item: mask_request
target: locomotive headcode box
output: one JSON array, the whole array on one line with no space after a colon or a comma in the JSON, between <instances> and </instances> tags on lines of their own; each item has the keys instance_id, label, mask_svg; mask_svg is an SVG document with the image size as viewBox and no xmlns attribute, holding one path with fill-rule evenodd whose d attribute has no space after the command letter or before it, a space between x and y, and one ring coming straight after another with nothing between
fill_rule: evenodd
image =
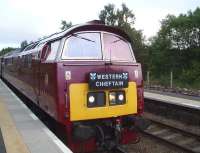
<instances>
[{"instance_id":1,"label":"locomotive headcode box","mask_svg":"<svg viewBox=\"0 0 200 153\"><path fill-rule=\"evenodd\" d=\"M104 73L94 72L90 72L89 75L89 88L92 89L111 89L116 88L114 89L119 88L126 88L128 87L128 83L129 77L128 72L114 73Z\"/></svg>"}]
</instances>

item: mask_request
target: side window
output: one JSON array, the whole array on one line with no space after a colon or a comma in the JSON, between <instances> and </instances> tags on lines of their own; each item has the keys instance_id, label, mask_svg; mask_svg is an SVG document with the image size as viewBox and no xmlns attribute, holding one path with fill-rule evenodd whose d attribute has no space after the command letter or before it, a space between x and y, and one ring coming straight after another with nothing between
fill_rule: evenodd
<instances>
[{"instance_id":1,"label":"side window","mask_svg":"<svg viewBox=\"0 0 200 153\"><path fill-rule=\"evenodd\" d=\"M7 60L5 58L4 60L4 64L6 67L7 63Z\"/></svg>"},{"instance_id":2,"label":"side window","mask_svg":"<svg viewBox=\"0 0 200 153\"><path fill-rule=\"evenodd\" d=\"M22 58L24 67L29 68L31 68L32 56L31 54L26 54L28 55L23 55Z\"/></svg>"},{"instance_id":3,"label":"side window","mask_svg":"<svg viewBox=\"0 0 200 153\"><path fill-rule=\"evenodd\" d=\"M14 58L10 57L6 59L6 65L12 65L13 63L13 59Z\"/></svg>"},{"instance_id":4,"label":"side window","mask_svg":"<svg viewBox=\"0 0 200 153\"><path fill-rule=\"evenodd\" d=\"M27 67L28 60L27 55L23 55L22 57L23 61L23 66L26 67Z\"/></svg>"},{"instance_id":5,"label":"side window","mask_svg":"<svg viewBox=\"0 0 200 153\"><path fill-rule=\"evenodd\" d=\"M58 41L52 42L49 46L49 47L48 51L46 55L47 59L45 60L53 61L51 60L55 60L57 53L60 42L60 40Z\"/></svg>"},{"instance_id":6,"label":"side window","mask_svg":"<svg viewBox=\"0 0 200 153\"><path fill-rule=\"evenodd\" d=\"M38 56L39 52L37 51L38 52L33 52L32 54L32 58L33 60L37 60L38 58Z\"/></svg>"},{"instance_id":7,"label":"side window","mask_svg":"<svg viewBox=\"0 0 200 153\"><path fill-rule=\"evenodd\" d=\"M44 61L46 57L46 55L49 49L49 45L46 44L42 49L40 52L41 52L40 55L41 53L40 57L42 61Z\"/></svg>"}]
</instances>

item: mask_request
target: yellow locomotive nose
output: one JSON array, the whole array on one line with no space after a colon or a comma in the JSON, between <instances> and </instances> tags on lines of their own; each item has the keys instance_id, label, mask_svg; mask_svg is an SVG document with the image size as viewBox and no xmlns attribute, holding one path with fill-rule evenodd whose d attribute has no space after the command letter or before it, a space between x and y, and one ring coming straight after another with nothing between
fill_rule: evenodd
<instances>
[{"instance_id":1,"label":"yellow locomotive nose","mask_svg":"<svg viewBox=\"0 0 200 153\"><path fill-rule=\"evenodd\" d=\"M129 82L128 88L119 89L111 90L108 89L94 92L89 89L87 83L74 83L70 85L70 120L72 121L76 121L92 119L107 118L120 116L124 115L135 114L137 113L137 92L136 83L134 82Z\"/></svg>"}]
</instances>

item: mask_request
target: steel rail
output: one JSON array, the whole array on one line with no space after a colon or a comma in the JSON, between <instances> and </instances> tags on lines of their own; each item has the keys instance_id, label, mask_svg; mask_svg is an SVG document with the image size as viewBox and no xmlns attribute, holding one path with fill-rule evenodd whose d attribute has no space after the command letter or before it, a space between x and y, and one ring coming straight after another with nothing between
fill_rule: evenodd
<instances>
[{"instance_id":1,"label":"steel rail","mask_svg":"<svg viewBox=\"0 0 200 153\"><path fill-rule=\"evenodd\" d=\"M161 140L179 148L186 151L193 153L200 153L200 137L190 133L176 128L168 125L166 125L157 121L150 120L152 124L145 130L141 132L155 138Z\"/></svg>"}]
</instances>

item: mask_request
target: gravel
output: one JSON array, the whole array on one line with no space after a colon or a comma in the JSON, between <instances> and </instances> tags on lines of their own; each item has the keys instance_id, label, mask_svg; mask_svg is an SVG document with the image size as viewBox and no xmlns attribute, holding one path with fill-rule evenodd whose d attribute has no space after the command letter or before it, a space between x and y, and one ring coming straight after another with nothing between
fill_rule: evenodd
<instances>
[{"instance_id":1,"label":"gravel","mask_svg":"<svg viewBox=\"0 0 200 153\"><path fill-rule=\"evenodd\" d=\"M186 151L180 150L180 149L169 144L154 138L153 137L141 134L141 139L139 143L135 144L130 144L125 146L127 152L130 153L187 153Z\"/></svg>"}]
</instances>

